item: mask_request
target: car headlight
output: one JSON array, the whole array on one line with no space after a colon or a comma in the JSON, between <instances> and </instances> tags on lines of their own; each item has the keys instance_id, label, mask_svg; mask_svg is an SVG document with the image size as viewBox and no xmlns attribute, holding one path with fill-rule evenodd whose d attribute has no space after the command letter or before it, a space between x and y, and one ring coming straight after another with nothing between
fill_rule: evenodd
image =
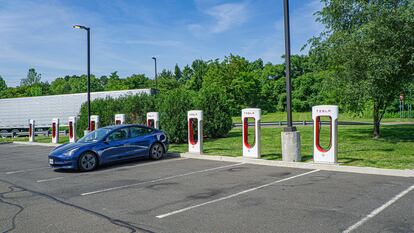
<instances>
[{"instance_id":1,"label":"car headlight","mask_svg":"<svg viewBox=\"0 0 414 233\"><path fill-rule=\"evenodd\" d=\"M80 148L77 148L73 149L64 153L65 156L71 156Z\"/></svg>"}]
</instances>

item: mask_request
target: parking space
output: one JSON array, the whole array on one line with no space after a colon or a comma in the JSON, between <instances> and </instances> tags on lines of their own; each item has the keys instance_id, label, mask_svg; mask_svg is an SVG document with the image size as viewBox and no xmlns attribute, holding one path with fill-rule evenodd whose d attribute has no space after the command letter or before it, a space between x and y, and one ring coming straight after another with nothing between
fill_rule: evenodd
<instances>
[{"instance_id":1,"label":"parking space","mask_svg":"<svg viewBox=\"0 0 414 233\"><path fill-rule=\"evenodd\" d=\"M13 229L17 232L26 232L29 228L33 232L56 232L58 226L63 231L102 232L291 232L340 232L347 231L362 232L395 231L406 232L414 231L413 191L414 179L410 178L289 168L217 161L182 158L172 155L163 160L158 161L140 160L108 166L89 173L81 173L70 171L53 170L47 166L47 155L52 148L49 147L3 144L0 149L0 232Z\"/></svg>"}]
</instances>

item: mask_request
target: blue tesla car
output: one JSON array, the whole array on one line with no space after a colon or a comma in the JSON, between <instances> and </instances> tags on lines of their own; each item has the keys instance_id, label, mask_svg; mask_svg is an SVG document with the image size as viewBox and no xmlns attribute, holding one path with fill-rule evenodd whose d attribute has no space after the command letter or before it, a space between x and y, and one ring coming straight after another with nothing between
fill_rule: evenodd
<instances>
[{"instance_id":1,"label":"blue tesla car","mask_svg":"<svg viewBox=\"0 0 414 233\"><path fill-rule=\"evenodd\" d=\"M133 158L146 156L155 160L161 159L168 150L168 141L165 133L157 129L151 128L141 125L114 125L100 128L86 135L75 143L61 145L52 150L48 157L50 166L54 168L77 169L81 171L92 171L100 165Z\"/></svg>"}]
</instances>

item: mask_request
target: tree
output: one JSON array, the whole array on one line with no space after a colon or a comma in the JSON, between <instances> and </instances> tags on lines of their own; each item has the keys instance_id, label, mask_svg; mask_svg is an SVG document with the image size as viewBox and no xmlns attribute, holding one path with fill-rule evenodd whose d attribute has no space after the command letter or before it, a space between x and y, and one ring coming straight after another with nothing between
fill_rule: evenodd
<instances>
[{"instance_id":1,"label":"tree","mask_svg":"<svg viewBox=\"0 0 414 233\"><path fill-rule=\"evenodd\" d=\"M161 92L164 91L175 89L180 87L180 83L175 78L172 72L168 70L164 69L163 69L161 73L159 74L157 79L158 84L158 88Z\"/></svg>"},{"instance_id":2,"label":"tree","mask_svg":"<svg viewBox=\"0 0 414 233\"><path fill-rule=\"evenodd\" d=\"M174 78L179 82L183 81L182 80L182 73L177 63L174 68Z\"/></svg>"},{"instance_id":3,"label":"tree","mask_svg":"<svg viewBox=\"0 0 414 233\"><path fill-rule=\"evenodd\" d=\"M107 84L105 88L105 90L110 90L108 91L115 90L123 90L128 89L128 87L125 82L125 79L121 79L117 73L117 71L110 73L110 75Z\"/></svg>"},{"instance_id":4,"label":"tree","mask_svg":"<svg viewBox=\"0 0 414 233\"><path fill-rule=\"evenodd\" d=\"M202 89L200 89L198 97L196 100L196 105L197 109L203 110L203 115L205 116L203 120L203 130L204 136L211 138L215 138L222 137L226 136L232 127L232 120L229 105L227 99L227 95L225 91L214 85L210 85L206 86L203 85Z\"/></svg>"},{"instance_id":5,"label":"tree","mask_svg":"<svg viewBox=\"0 0 414 233\"><path fill-rule=\"evenodd\" d=\"M150 80L143 74L133 74L132 76L128 77L127 77L125 82L128 88L129 89L133 89L148 88L150 85Z\"/></svg>"},{"instance_id":6,"label":"tree","mask_svg":"<svg viewBox=\"0 0 414 233\"><path fill-rule=\"evenodd\" d=\"M27 75L27 78L23 79L21 79L20 84L22 86L31 86L35 84L40 82L41 78L41 74L38 74L35 70L34 68L30 68Z\"/></svg>"},{"instance_id":7,"label":"tree","mask_svg":"<svg viewBox=\"0 0 414 233\"><path fill-rule=\"evenodd\" d=\"M51 82L50 87L51 93L56 95L57 94L67 94L72 92L71 87L68 81L64 78L58 77L60 78L58 78Z\"/></svg>"},{"instance_id":8,"label":"tree","mask_svg":"<svg viewBox=\"0 0 414 233\"><path fill-rule=\"evenodd\" d=\"M170 142L175 143L181 143L187 141L187 112L193 109L194 105L194 101L192 97L196 95L194 92L181 88L168 91L162 92L157 100L157 110L159 111L160 115L161 122L160 123L162 128L166 133Z\"/></svg>"},{"instance_id":9,"label":"tree","mask_svg":"<svg viewBox=\"0 0 414 233\"><path fill-rule=\"evenodd\" d=\"M202 86L203 78L208 68L208 62L198 59L193 61L192 66L191 66L193 71L190 80L186 83L188 83L188 89L198 91Z\"/></svg>"},{"instance_id":10,"label":"tree","mask_svg":"<svg viewBox=\"0 0 414 233\"><path fill-rule=\"evenodd\" d=\"M342 105L348 110L361 111L368 105L372 106L372 115L374 124L373 135L377 139L380 135L380 122L389 105L397 98L404 87L413 79L414 69L414 2L409 0L375 0L371 1L351 0L323 0L325 7L317 13L320 22L324 24L326 29L319 37L312 40L311 55L324 59L327 68L334 71L335 81L342 99Z\"/></svg>"},{"instance_id":11,"label":"tree","mask_svg":"<svg viewBox=\"0 0 414 233\"><path fill-rule=\"evenodd\" d=\"M0 98L2 98L7 94L5 93L7 89L8 88L6 83L4 79L3 79L1 75L0 76Z\"/></svg>"},{"instance_id":12,"label":"tree","mask_svg":"<svg viewBox=\"0 0 414 233\"><path fill-rule=\"evenodd\" d=\"M187 64L183 69L181 78L180 83L186 84L184 83L186 83L190 80L192 75L193 75L193 71Z\"/></svg>"}]
</instances>

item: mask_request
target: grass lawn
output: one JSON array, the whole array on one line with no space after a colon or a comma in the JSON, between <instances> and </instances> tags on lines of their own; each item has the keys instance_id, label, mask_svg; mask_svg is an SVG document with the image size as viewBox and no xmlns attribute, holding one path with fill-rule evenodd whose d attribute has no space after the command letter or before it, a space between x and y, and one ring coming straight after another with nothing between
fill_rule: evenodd
<instances>
[{"instance_id":1,"label":"grass lawn","mask_svg":"<svg viewBox=\"0 0 414 233\"><path fill-rule=\"evenodd\" d=\"M28 142L28 137L19 137L15 138L0 138L0 142L6 142L19 141L23 141ZM35 139L36 142L45 143L51 143L52 141L51 136L48 137L44 136L36 136ZM67 136L60 135L59 138L59 143L65 143L69 142L69 137Z\"/></svg>"},{"instance_id":2,"label":"grass lawn","mask_svg":"<svg viewBox=\"0 0 414 233\"><path fill-rule=\"evenodd\" d=\"M262 115L262 119L261 122L271 122L286 121L286 113L284 112L277 112L275 113L269 113ZM348 121L369 122L373 122L372 118L365 118L357 117L353 115L345 113L340 113L339 116L339 121ZM297 112L293 113L293 121L312 121L312 113L310 112ZM414 118L383 118L382 122L413 122L414 124ZM233 121L233 123L241 123L241 116L236 116L238 117L232 117Z\"/></svg>"},{"instance_id":3,"label":"grass lawn","mask_svg":"<svg viewBox=\"0 0 414 233\"><path fill-rule=\"evenodd\" d=\"M382 138L378 139L371 138L372 126L339 126L338 139L338 160L340 164L346 165L401 169L414 169L414 125L400 125L396 126L382 126ZM214 155L237 156L242 156L242 143L241 128L234 128L226 138L206 140L204 142L204 153ZM281 141L280 137L282 128L267 128L261 128L262 158L273 160L281 160ZM301 134L302 156L302 161L311 161L313 150L313 127L297 127ZM173 144L170 148L170 152L186 152L188 148L187 144ZM327 136L328 131L324 130L325 136Z\"/></svg>"},{"instance_id":4,"label":"grass lawn","mask_svg":"<svg viewBox=\"0 0 414 233\"><path fill-rule=\"evenodd\" d=\"M389 125L381 127L382 138L378 139L373 139L371 135L372 130L372 126L339 126L338 139L339 150L338 151L338 162L344 165L364 166L384 168L405 169L414 169L414 124L408 125ZM212 155L242 156L242 141L241 128L233 128L226 138L204 140L204 153ZM283 128L277 127L263 127L261 130L262 158L272 160L281 160L281 142L280 135ZM313 141L313 127L309 126L297 127L301 134L302 156L302 161L312 161ZM172 144L170 147L170 152L188 152L188 144ZM36 142L51 142L51 137L36 136ZM68 142L68 136L60 136L60 143ZM21 137L12 139L16 141L28 141L28 137ZM328 131L324 127L321 134L327 139ZM0 142L13 141L9 138L7 139L0 139ZM329 143L325 140L321 142L323 146Z\"/></svg>"}]
</instances>

